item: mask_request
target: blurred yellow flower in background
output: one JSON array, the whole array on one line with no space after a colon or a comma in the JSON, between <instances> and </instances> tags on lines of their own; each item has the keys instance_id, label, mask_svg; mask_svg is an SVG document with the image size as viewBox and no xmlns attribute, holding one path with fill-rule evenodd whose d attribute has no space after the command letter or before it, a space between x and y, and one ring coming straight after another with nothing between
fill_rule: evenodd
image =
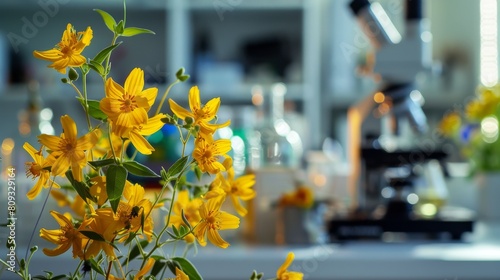
<instances>
[{"instance_id":1,"label":"blurred yellow flower in background","mask_svg":"<svg viewBox=\"0 0 500 280\"><path fill-rule=\"evenodd\" d=\"M293 206L303 208L309 208L313 206L314 202L314 194L311 188L305 185L299 185L291 192L286 193L281 196L279 202L278 201L279 206L283 207L288 206Z\"/></svg>"},{"instance_id":2,"label":"blurred yellow flower in background","mask_svg":"<svg viewBox=\"0 0 500 280\"><path fill-rule=\"evenodd\" d=\"M453 112L446 114L441 121L438 127L438 132L445 136L451 136L456 135L459 131L462 124L461 115L457 112Z\"/></svg>"},{"instance_id":3,"label":"blurred yellow flower in background","mask_svg":"<svg viewBox=\"0 0 500 280\"><path fill-rule=\"evenodd\" d=\"M172 215L170 217L169 225L173 225L178 228L182 225L186 226L182 218L181 213L183 213L185 217L191 225L197 225L201 220L199 210L204 201L200 198L190 198L190 194L188 190L181 190L177 195L176 201L174 202ZM166 218L168 219L168 215Z\"/></svg>"},{"instance_id":4,"label":"blurred yellow flower in background","mask_svg":"<svg viewBox=\"0 0 500 280\"><path fill-rule=\"evenodd\" d=\"M445 114L438 125L437 130L441 135L452 140L461 149L461 154L471 165L472 173L480 171L496 171L500 170L499 122L500 114L500 85L496 85L491 87L481 85L476 88L476 94L473 99L469 100L462 112L456 110L450 113Z\"/></svg>"}]
</instances>

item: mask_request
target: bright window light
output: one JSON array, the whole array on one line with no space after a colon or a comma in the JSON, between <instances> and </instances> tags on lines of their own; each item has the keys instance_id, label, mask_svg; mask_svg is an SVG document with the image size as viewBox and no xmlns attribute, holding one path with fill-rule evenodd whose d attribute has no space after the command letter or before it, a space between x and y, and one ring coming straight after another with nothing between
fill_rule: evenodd
<instances>
[{"instance_id":1,"label":"bright window light","mask_svg":"<svg viewBox=\"0 0 500 280\"><path fill-rule=\"evenodd\" d=\"M497 32L498 34L497 25L497 0L481 0L480 5L480 75L481 83L486 86L494 86L498 81L498 49Z\"/></svg>"}]
</instances>

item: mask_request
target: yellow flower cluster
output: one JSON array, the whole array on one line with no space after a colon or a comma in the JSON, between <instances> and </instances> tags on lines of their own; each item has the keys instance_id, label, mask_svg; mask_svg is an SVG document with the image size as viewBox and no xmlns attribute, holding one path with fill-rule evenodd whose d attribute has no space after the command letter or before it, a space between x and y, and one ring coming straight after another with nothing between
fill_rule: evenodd
<instances>
[{"instance_id":1,"label":"yellow flower cluster","mask_svg":"<svg viewBox=\"0 0 500 280\"><path fill-rule=\"evenodd\" d=\"M74 273L66 277L79 279L89 272L94 280L99 274L106 279L144 279L149 275L154 276L169 269L176 279L202 279L198 272L188 260L163 251L164 246L177 242L185 242L187 249L198 244L205 247L207 239L216 247L227 248L230 244L222 238L219 231L239 228L240 218L220 209L228 195L237 213L243 217L247 212L240 201L255 198L254 175L235 176L230 155L231 145L229 139L216 139L215 134L218 129L228 126L231 122L216 123L221 98L215 98L202 105L199 88L192 86L188 94L189 110L169 99L171 114L162 111L162 105L172 85L188 79L182 68L176 75L177 80L168 88L156 110L152 114L158 94L157 87L146 87L143 70L134 67L122 86L111 77L109 59L113 50L121 44L115 42L118 37L154 33L146 29L125 26L125 20L116 22L112 16L101 10L96 10L102 17L109 30L113 32L112 44L92 58L83 56L82 52L90 44L93 34L91 27L77 33L72 25L68 24L60 42L52 49L45 51L34 51L34 57L52 62L49 67L67 76L62 82L71 86L75 91L86 116L87 128L79 131L73 118L68 115L61 116L62 133L58 136L43 134L38 136L40 147L35 149L29 142L23 147L33 160L26 162L26 176L36 181L26 196L32 201L46 188L60 207L69 207L73 213L51 210L50 214L60 226L55 229L41 228L40 237L55 245L52 249L44 248L43 252L48 256L57 256L71 249L73 257L81 260ZM176 162L158 172L135 160L136 153L151 155L155 150L146 137L159 131L165 124L178 128L183 153ZM90 100L87 96L86 77L93 70L103 79L104 93L101 100ZM130 181L129 174L139 177L156 177L163 187L152 198L139 181ZM284 265L278 270L277 279L302 279L301 274L286 271L294 256L289 255ZM215 176L209 190L199 184L202 174ZM137 270L127 271L128 265L135 257L140 264ZM129 144L136 150L132 156L126 152ZM187 175L193 173L199 181L190 182ZM189 140L194 144L191 152L187 151ZM155 232L155 227L165 221L159 232ZM125 255L117 246L130 249ZM19 271L18 276L29 275L24 271ZM81 76L81 85L75 84ZM147 244L152 244L152 248L146 249Z\"/></svg>"},{"instance_id":2,"label":"yellow flower cluster","mask_svg":"<svg viewBox=\"0 0 500 280\"><path fill-rule=\"evenodd\" d=\"M472 165L473 172L480 171L487 171L500 170L500 162L498 159L500 155L500 146L498 145L499 131L498 121L500 116L500 84L490 87L481 85L477 87L476 95L470 100L466 104L463 112L457 109L446 113L437 126L437 130L439 134L454 141L461 150L463 156L469 160Z\"/></svg>"}]
</instances>

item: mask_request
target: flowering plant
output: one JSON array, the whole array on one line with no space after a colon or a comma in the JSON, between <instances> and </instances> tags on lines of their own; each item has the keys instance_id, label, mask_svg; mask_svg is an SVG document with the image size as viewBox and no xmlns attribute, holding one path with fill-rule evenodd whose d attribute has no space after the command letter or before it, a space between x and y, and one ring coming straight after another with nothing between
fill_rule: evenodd
<instances>
[{"instance_id":1,"label":"flowering plant","mask_svg":"<svg viewBox=\"0 0 500 280\"><path fill-rule=\"evenodd\" d=\"M477 87L476 94L466 105L464 110L454 110L446 113L440 123L438 129L440 134L453 140L461 149L462 155L470 160L473 172L496 171L500 171L500 146L498 125L498 121L500 117L500 84L488 87L481 85Z\"/></svg>"},{"instance_id":2,"label":"flowering plant","mask_svg":"<svg viewBox=\"0 0 500 280\"><path fill-rule=\"evenodd\" d=\"M283 194L280 198L278 202L278 207L285 207L290 206L308 209L312 207L314 203L314 195L312 190L308 185L298 184L294 190Z\"/></svg>"},{"instance_id":3,"label":"flowering plant","mask_svg":"<svg viewBox=\"0 0 500 280\"><path fill-rule=\"evenodd\" d=\"M146 29L126 26L125 8L124 19L117 22L108 12L96 10L102 17L106 26L113 34L111 44L92 58L83 55L84 49L92 43L93 31L91 26L78 33L70 23L66 26L61 40L52 50L34 51L34 57L52 62L49 66L65 76L61 81L74 89L85 114L87 127L79 130L73 118L68 115L60 116L63 132L59 136L43 134L38 136L40 146L25 142L23 147L33 160L26 163L26 175L36 181L27 196L31 201L47 189L47 198L50 194L62 208L69 206L72 213L51 209L50 214L60 227L55 229L40 228L40 237L54 244L54 248L44 248L43 253L51 258L71 250L73 258L79 260L72 274L54 276L52 272L34 277L38 279L140 279L163 279L171 273L175 279L203 279L195 267L186 257L187 249L182 256L175 256L175 250L165 253L170 245L181 242L186 244L186 249L196 248L197 244L205 247L207 240L221 249L231 245L220 236L219 231L239 228L240 217L221 210L225 197L230 197L238 214L243 217L247 212L240 201L254 198L254 175L235 176L230 155L231 144L228 139L215 139L215 132L219 129L228 126L231 122L216 123L221 98L215 98L202 105L199 88L194 86L188 91L189 111L169 98L171 114L163 112L163 105L172 86L189 78L181 68L176 74L176 79L168 88L154 111L158 90L155 86L146 88L143 69L133 68L122 85L110 77L112 51L121 45L117 38L155 33ZM182 150L180 158L168 168L155 171L135 160L137 153L149 155L155 152L147 137L159 131L166 124L178 129ZM90 100L87 96L87 77L93 71L102 78L104 93L101 100ZM130 173L137 177L157 178L163 187L152 197L148 197L144 187L130 179ZM277 271L276 279L302 279L302 274L287 270L295 255L290 252L285 262ZM13 272L23 279L32 279L28 265L37 249L35 245L30 250L29 258L19 261L19 269ZM199 183L203 175L215 176L209 185ZM259 279L263 276L254 272L249 279ZM162 218L161 210L166 208L166 214ZM187 150L191 140L193 151ZM154 230L159 223L160 231ZM131 149L132 155L126 152Z\"/></svg>"}]
</instances>

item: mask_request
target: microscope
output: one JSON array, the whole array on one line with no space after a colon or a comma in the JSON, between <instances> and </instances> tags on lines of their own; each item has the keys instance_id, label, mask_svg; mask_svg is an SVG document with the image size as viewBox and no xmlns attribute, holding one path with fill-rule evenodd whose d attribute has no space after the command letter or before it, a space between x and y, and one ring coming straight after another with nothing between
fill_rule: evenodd
<instances>
[{"instance_id":1,"label":"microscope","mask_svg":"<svg viewBox=\"0 0 500 280\"><path fill-rule=\"evenodd\" d=\"M352 0L349 6L375 51L373 63L369 68L378 82L379 88L348 109L347 115L349 144L348 152L352 170L348 182L350 201L350 207L348 216L333 219L329 225L330 237L337 239L379 238L386 232L423 233L432 236L447 233L454 239L459 239L463 233L472 231L472 221L452 221L433 218L422 219L416 215L413 206L418 197L412 192L421 175L418 168L430 162L434 168L437 162L443 162L447 155L438 147L429 149L418 142L428 132L427 118L422 108L423 98L416 85L416 75L432 67L432 52L430 26L429 21L422 17L422 0L405 0L405 19L404 34L400 33L380 3L366 0Z\"/></svg>"}]
</instances>

